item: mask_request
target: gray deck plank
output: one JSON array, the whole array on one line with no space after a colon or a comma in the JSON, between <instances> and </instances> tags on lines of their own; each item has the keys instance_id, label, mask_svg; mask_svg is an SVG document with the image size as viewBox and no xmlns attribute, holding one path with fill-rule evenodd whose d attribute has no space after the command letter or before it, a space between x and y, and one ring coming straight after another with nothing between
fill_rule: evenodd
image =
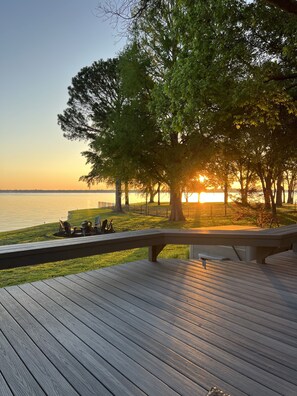
<instances>
[{"instance_id":1,"label":"gray deck plank","mask_svg":"<svg viewBox=\"0 0 297 396\"><path fill-rule=\"evenodd\" d=\"M72 280L68 278L59 278L46 281L51 287L73 301L76 302L86 310L115 329L140 346L151 353L165 363L170 365L183 374L206 389L210 383L215 383L226 391L240 395L244 394L224 381L225 371L221 380L218 376L218 371L215 376L204 368L206 367L199 367L199 360L196 359L196 355L189 358L189 354L192 355L186 345L173 337L159 330L150 324L139 319L132 314L120 308L116 305L102 298L98 298L99 295L89 290L83 285L92 286L80 278L75 279L80 283L76 283Z\"/></svg>"},{"instance_id":2,"label":"gray deck plank","mask_svg":"<svg viewBox=\"0 0 297 396\"><path fill-rule=\"evenodd\" d=\"M282 317L297 323L296 312L296 304L289 306L286 304L280 304L279 301L273 302L257 297L252 296L250 293L246 292L244 288L240 288L237 292L227 287L222 284L215 287L207 282L207 280L195 279L189 276L187 276L182 280L184 288L198 289L206 293L210 293L218 297L222 297L229 301L239 302L243 305L255 308L261 311L270 313L273 315L277 315L280 311L280 307L281 305ZM168 282L172 282L176 285L180 284L182 278L177 274L168 273L164 270ZM162 279L163 264L165 260L163 260L161 265L154 265L154 272L150 275ZM141 264L138 262L134 262L133 266ZM148 263L146 263L145 267L148 267ZM147 271L151 271L150 267Z\"/></svg>"},{"instance_id":3,"label":"gray deck plank","mask_svg":"<svg viewBox=\"0 0 297 396\"><path fill-rule=\"evenodd\" d=\"M205 396L212 386L217 386L233 396L272 396L276 395L297 396L297 315L296 292L297 276L296 255L287 252L267 258L267 265L263 266L254 263L208 262L206 271L199 261L160 259L155 265L146 260L93 271L0 289L1 315L0 330L0 395L89 395L93 394L136 395L190 395Z\"/></svg>"},{"instance_id":4,"label":"gray deck plank","mask_svg":"<svg viewBox=\"0 0 297 396\"><path fill-rule=\"evenodd\" d=\"M252 281L243 287L238 285L236 281L230 282L223 281L215 276L211 273L205 277L205 271L200 271L198 277L197 275L193 276L190 269L185 282L190 285L197 287L206 287L218 292L225 292L226 298L229 294L231 300L234 296L239 297L243 296L244 300L250 301L254 307L256 303L266 307L273 306L278 310L280 304L290 316L291 311L294 314L297 305L297 293L291 292L283 293L283 289L278 289L278 285L275 283L274 292L270 291L267 297L267 289L261 294L261 284L254 286ZM179 280L179 272L172 269L170 275L172 279ZM218 264L210 262L208 268L212 263L213 269ZM261 283L263 284L267 283L267 278ZM273 303L270 302L273 297ZM162 270L159 265L158 269ZM296 291L296 286L293 290ZM259 278L261 275L258 275L258 280ZM280 290L280 293L277 291Z\"/></svg>"},{"instance_id":5,"label":"gray deck plank","mask_svg":"<svg viewBox=\"0 0 297 396\"><path fill-rule=\"evenodd\" d=\"M271 315L268 319L260 315L255 315L255 312L241 311L243 310L226 304L226 299L222 302L217 299L213 299L209 293L201 292L198 295L199 290L193 288L193 291L183 289L181 294L175 284L164 282L161 278L150 276L150 280L146 281L146 286L154 288L154 290L162 292L162 291L166 292L166 295L173 297L179 301L183 301L194 307L199 307L199 310L224 318L228 312L228 320L232 322L240 321L241 325L252 329L256 329L260 332L265 330L267 328L274 330L277 338L283 338L283 336L292 336L296 341L297 323L282 320L282 323L275 322L271 320ZM129 268L130 267L122 266L118 270L125 270L127 276ZM140 265L144 266L145 262ZM135 272L135 269L131 270Z\"/></svg>"},{"instance_id":6,"label":"gray deck plank","mask_svg":"<svg viewBox=\"0 0 297 396\"><path fill-rule=\"evenodd\" d=\"M291 265L281 270L277 264L273 266L273 255L267 259L266 264L259 268L259 264L252 262L229 262L227 267L224 266L224 262L216 261L218 272L221 268L221 272L225 272L227 270L232 276L244 281L247 277L249 281L256 285L259 284L265 284L265 287L274 289L273 288L274 285L269 282L269 280L274 280L274 278L281 280L281 283L277 285L278 289L284 291L288 290L291 292L296 292L294 278L296 275L295 271L292 270L292 260ZM266 275L266 280L262 279L264 274ZM190 266L195 264L190 261ZM293 258L297 261L297 256ZM240 271L237 270L240 268Z\"/></svg>"},{"instance_id":7,"label":"gray deck plank","mask_svg":"<svg viewBox=\"0 0 297 396\"><path fill-rule=\"evenodd\" d=\"M228 353L226 354L218 348L213 347L209 344L199 339L199 334L189 333L189 327L185 330L175 326L175 323L164 320L165 313L156 316L154 311L151 314L150 310L143 307L139 307L135 298L130 302L126 299L124 294L118 294L108 283L102 290L102 295L117 306L126 311L126 315L130 312L144 322L141 331L145 331L145 324L147 323L154 327L151 334L155 337L156 333L164 335L163 343L167 341L172 348L176 348L179 343L183 344L184 352L185 356L190 360L198 364L202 364L202 367L218 376L220 378L230 382L234 387L238 387L247 393L254 389L255 383L248 378L244 378L242 374L235 369L229 367L230 364L234 366L232 360L235 358ZM94 290L95 293L100 295L100 290L98 286L98 279L96 279L90 289ZM255 394L260 391L264 395L267 390L256 386ZM92 284L92 278L87 274L80 274L79 277L83 276L84 279L88 279ZM103 283L99 284L104 287Z\"/></svg>"},{"instance_id":8,"label":"gray deck plank","mask_svg":"<svg viewBox=\"0 0 297 396\"><path fill-rule=\"evenodd\" d=\"M160 317L167 315L169 318L172 314L176 316L176 321L180 318L182 322L185 315L186 317L187 324L181 325L183 328L187 325L190 329L192 324L195 328L195 318L193 318L194 321L191 320L191 316L177 306L177 304L173 305L171 309L166 302L166 297L164 301L149 295L149 292L145 297L141 289L137 287L125 280L126 284L123 281L123 277L119 276L118 278L110 273L106 274L107 271L103 270L99 274L95 272L91 274L92 276L96 277L96 285L99 281L101 287L107 290L111 290L119 296L133 303L133 302L139 306L151 311L157 312ZM295 357L296 348L274 339L270 339L270 337L261 336L261 334L257 333L258 341L265 345L267 342L269 346L280 352L284 352L291 356ZM246 331L246 335L249 334L251 339L255 339L255 333ZM199 325L203 326L200 319ZM82 276L91 275L89 273Z\"/></svg>"},{"instance_id":9,"label":"gray deck plank","mask_svg":"<svg viewBox=\"0 0 297 396\"><path fill-rule=\"evenodd\" d=\"M220 309L224 306L228 309L233 309L239 312L243 312L245 316L246 314L250 314L257 320L264 318L272 322L281 324L283 326L292 328L294 331L297 330L297 323L278 316L255 308L254 306L248 306L243 303L238 302L238 300L233 300L227 299L216 294L214 294L212 290L207 291L200 287L195 287L184 285L182 293L183 295L186 292L192 293L192 295L196 295L196 299L199 300L205 296L207 296L209 303L214 302L214 304L221 304ZM173 282L168 282L166 287L172 290L176 290L176 284L180 283L180 278ZM162 264L166 263L169 261L164 262L163 259ZM160 275L157 270L157 275ZM155 272L151 274L154 276Z\"/></svg>"},{"instance_id":10,"label":"gray deck plank","mask_svg":"<svg viewBox=\"0 0 297 396\"><path fill-rule=\"evenodd\" d=\"M129 350L133 354L133 358L129 355L123 352L105 339L104 336L108 336L111 332L110 328L107 333L100 334L91 327L88 326L76 318L57 303L38 290L35 286L28 284L20 286L21 290L40 304L39 311L43 307L52 316L73 335L81 339L85 346L90 348L112 364L122 373L129 378L141 389L145 389L145 393L158 395L177 394L174 390L148 371L140 364L133 359L137 357L139 361L145 360L145 356L142 356L143 351ZM122 348L128 349L127 341L122 340ZM26 294L19 297L26 300ZM78 305L74 309L79 310ZM91 324L96 327L95 323ZM166 374L169 378L168 373Z\"/></svg>"},{"instance_id":11,"label":"gray deck plank","mask_svg":"<svg viewBox=\"0 0 297 396\"><path fill-rule=\"evenodd\" d=\"M28 335L32 340L43 352L52 363L65 377L73 386L79 394L90 395L97 395L99 390L101 395L105 395L111 394L87 369L64 348L61 348L61 344L35 319L28 313L24 307L20 304L4 289L0 289L0 298L6 309L19 325L23 328L25 328ZM55 377L48 376L48 379L53 379L55 382ZM59 392L63 392L63 388L59 386ZM24 338L24 335L20 334L20 339Z\"/></svg>"},{"instance_id":12,"label":"gray deck plank","mask_svg":"<svg viewBox=\"0 0 297 396\"><path fill-rule=\"evenodd\" d=\"M78 395L74 388L70 385L56 368L50 362L37 346L33 342L30 338L22 329L5 309L0 304L0 315L2 323L1 327L4 334L9 343L12 345L17 352L20 358L34 377L38 379L39 384L46 394L59 395L62 393L66 395Z\"/></svg>"},{"instance_id":13,"label":"gray deck plank","mask_svg":"<svg viewBox=\"0 0 297 396\"><path fill-rule=\"evenodd\" d=\"M266 259L267 263L264 265L260 265L253 262L237 262L227 261L228 265L226 267L226 261L216 261L218 268L221 268L238 277L238 279L244 279L247 274L248 279L252 280L256 283L263 283L262 275L266 272L268 276L271 269L273 273L272 276L280 276L283 284L287 287L294 287L294 276L292 279L291 275L296 276L297 254L291 251L282 253L283 254L287 254L288 261L286 265L280 265L279 262L278 257L283 257L278 255L270 256ZM194 260L189 262L189 264L192 265L198 261ZM268 282L266 286L270 286ZM258 277L260 274L260 280ZM209 261L207 259L207 264ZM240 271L237 269L240 268Z\"/></svg>"},{"instance_id":14,"label":"gray deck plank","mask_svg":"<svg viewBox=\"0 0 297 396\"><path fill-rule=\"evenodd\" d=\"M61 313L54 302L38 291L35 287L30 284L26 284L19 287L10 287L9 291L19 302L23 302L28 308L33 316L56 337L61 344L73 355L95 376L110 389L112 393L119 394L128 395L132 394L139 395L143 394L140 389L126 378L133 378L134 374L133 369L133 362L129 362L128 357L119 354L112 348L110 344L99 342L103 340L94 340L92 347L83 341L85 334L92 335L92 331L84 326L82 331L78 336L62 323L67 319L66 312ZM47 300L47 304L44 309L40 304L43 300ZM118 365L122 370L120 371L112 369ZM38 295L39 299L38 303L32 296ZM104 355L106 359L102 358L100 351ZM78 322L74 324L80 327ZM72 324L70 320L68 324Z\"/></svg>"},{"instance_id":15,"label":"gray deck plank","mask_svg":"<svg viewBox=\"0 0 297 396\"><path fill-rule=\"evenodd\" d=\"M208 261L206 270L199 273L199 277L205 278L206 277L211 279L209 280L221 280L234 287L234 280L236 280L236 284L244 286L245 289L258 290L260 285L263 296L275 295L276 291L274 285L267 282L267 279L258 276L252 277L251 275L252 271L250 268L248 276L241 277L237 267L241 267L245 264L239 263L232 268L230 264L226 269L223 262L215 261L217 262ZM189 260L187 267L175 266L171 266L172 271L176 271L178 273L185 273L187 270L187 274L196 277L196 273L197 261L193 263ZM290 299L292 293L296 294L297 292L295 286L290 292L278 286L277 292ZM264 270L262 267L262 272L273 269L274 274L276 271L270 264L266 264ZM252 263L248 263L249 267L254 265ZM241 268L240 273L242 273Z\"/></svg>"},{"instance_id":16,"label":"gray deck plank","mask_svg":"<svg viewBox=\"0 0 297 396\"><path fill-rule=\"evenodd\" d=\"M140 263L136 273L135 267L130 268L125 266L117 267L117 271L122 273L123 276L129 280L135 282L136 284L145 282L145 285L154 289L154 291L164 292L167 297L170 296L180 301L184 301L188 303L190 297L197 294L183 289L182 293L178 293L179 278L171 278L171 272L166 272L166 281L164 281L164 274L160 274L160 267L153 272L151 268L146 268L146 263ZM297 323L293 322L296 325L291 329L284 328L285 323L280 323L280 325L275 327L277 331L276 336L282 337L282 331L284 331L287 336L286 340L290 339L290 329L291 331L291 339L294 345L296 342ZM194 306L198 304L201 310L201 297L196 302L192 301L192 305ZM204 292L204 299L207 304L208 298L210 292ZM103 273L108 272L114 272L114 268L104 269ZM266 323L269 329L274 329L270 322ZM172 280L173 284L171 289L168 284L168 280ZM274 304L278 296L274 300L271 295L270 303ZM148 280L146 276L149 271L150 279ZM241 288L241 295L245 293ZM255 327L255 323L251 323L251 326ZM229 321L233 316L228 316ZM293 304L293 296L291 302ZM243 319L245 315L241 315ZM249 328L249 323L246 324ZM234 319L236 322L236 317ZM296 309L294 311L295 314Z\"/></svg>"},{"instance_id":17,"label":"gray deck plank","mask_svg":"<svg viewBox=\"0 0 297 396\"><path fill-rule=\"evenodd\" d=\"M0 373L0 396L13 396L13 395L10 389L1 372Z\"/></svg>"},{"instance_id":18,"label":"gray deck plank","mask_svg":"<svg viewBox=\"0 0 297 396\"><path fill-rule=\"evenodd\" d=\"M68 316L67 323L72 320L75 325L75 330L78 330L81 338L85 338L85 342L91 343L92 333L89 331L90 327L95 334L95 338L98 334L106 341L110 343L109 349L116 348L127 356L131 357L137 363L147 370L146 376L151 377L150 373L178 393L184 392L184 394L191 395L205 390L200 387L171 367L166 362L162 362L149 352L136 344L121 334L116 330L102 321L97 319L93 315L70 300L60 293L58 293L49 286L40 282L33 284L41 291L63 308L63 312L60 313L64 316L69 314L73 315L71 319ZM159 381L155 381L155 387L160 387ZM84 323L79 328L77 321ZM84 329L86 337L82 331L85 326L89 327ZM41 296L37 294L39 302ZM167 391L165 386L163 392Z\"/></svg>"},{"instance_id":19,"label":"gray deck plank","mask_svg":"<svg viewBox=\"0 0 297 396\"><path fill-rule=\"evenodd\" d=\"M121 302L118 300L108 297L108 301L114 302L113 310L111 304L105 304L104 299L108 294L105 289L100 294L100 290L97 286L93 286L87 282L78 281L75 286L71 285L68 279L59 278L63 284L67 285L73 289L78 290L90 299L98 304L103 305L105 310L106 309L112 310L116 315L121 317L133 325L138 327L143 332L150 335L156 339L161 343L168 346L177 352L198 365L202 365L203 368L215 373L215 375L219 377L221 373L227 382L230 375L233 381L237 373L229 369L229 376L226 376L226 367L219 362L215 362L211 367L209 361L205 364L206 359L212 360L210 355L207 359L207 355L201 353L201 344L197 345L193 336L189 339L189 335L186 339L182 333L179 339L175 337L176 333L173 328L170 332L170 325L164 326L163 331L161 326L159 324L159 328L154 328L150 323L157 324L155 319L154 323L146 311L144 315L149 322L143 321L134 316L137 314L137 307L131 307L127 306L126 311L123 309L119 309ZM296 382L296 371L286 369L283 374L285 379L286 374L291 380ZM259 364L260 360L264 367L265 360L263 356L254 354L255 358L254 362ZM239 356L245 357L239 345L237 347L241 352ZM227 343L225 340L222 344L225 348ZM196 352L191 346L197 346ZM282 366L277 366L280 371ZM76 280L73 275L72 280ZM188 340L188 344L183 342ZM280 376L280 372L275 372ZM129 311L134 312L131 315ZM270 360L269 362L270 366L272 363ZM196 353L198 349L200 353ZM228 391L232 393L230 389ZM97 298L102 296L102 298Z\"/></svg>"},{"instance_id":20,"label":"gray deck plank","mask_svg":"<svg viewBox=\"0 0 297 396\"><path fill-rule=\"evenodd\" d=\"M208 331L220 334L223 327L225 330L224 337L227 338L229 332L230 334L230 339L234 341L239 338L241 345L242 343L242 335L253 340L261 337L260 341L263 343L262 335L268 337L270 346L269 349L273 346L270 342L270 338L280 341L295 347L296 349L296 333L285 337L280 331L280 335L276 330L271 330L269 327L259 326L246 322L246 326L242 318L228 316L228 321L222 314L215 315L208 311L205 312L197 303L196 306L189 304L189 301L180 301L172 292L171 297L166 291L166 296L164 295L162 290L153 283L149 282L144 284L142 278L137 278L138 286L132 285L129 280L129 278L122 276L120 281L132 288L131 289L131 293L139 296L147 302L158 306L159 299L162 299L162 308L169 312L173 312L180 317L185 319L193 323L197 322L197 318L199 318L201 326ZM256 344L255 348L259 348L260 346ZM296 362L295 368L297 368L297 364ZM280 346L283 350L283 345Z\"/></svg>"},{"instance_id":21,"label":"gray deck plank","mask_svg":"<svg viewBox=\"0 0 297 396\"><path fill-rule=\"evenodd\" d=\"M228 366L232 369L239 372L243 369L242 363L242 359L237 357L228 350L228 343L226 339L220 341L220 337L213 337L210 331L203 331L204 325L198 321L199 326L193 323L178 315L177 308L173 307L174 314L159 307L157 301L155 305L151 300L149 303L145 301L140 290L138 299L133 290L131 292L131 286L125 287L121 291L121 285L117 282L112 282L106 284L106 291L111 290L120 297L130 302L143 310L151 313L161 319L162 318L170 324L173 324L179 328L181 334L180 339L186 342L190 345L195 345L197 349L211 356L216 356L216 359ZM263 372L260 366L256 367L252 364L244 363L245 371L250 370L250 377L260 382L269 378L276 388L281 388L283 384L279 377L277 380L274 375L270 375L267 371ZM295 348L289 347L279 342L272 341L272 345L276 343L281 352L281 348L285 349L289 355L286 359L295 359L297 350ZM100 280L96 279L96 284L101 283L102 273L100 273ZM296 377L297 371L291 373L292 379ZM118 291L114 288L114 283L119 287ZM214 344L220 344L220 349ZM291 388L297 390L296 385ZM160 306L164 307L163 300ZM264 360L259 358L262 362L264 366ZM273 366L273 361L269 363ZM176 328L173 332L175 335ZM258 360L255 358L254 363ZM240 350L240 346L236 346ZM275 371L277 374L277 366ZM288 389L291 386L287 385ZM240 352L238 354L240 357Z\"/></svg>"},{"instance_id":22,"label":"gray deck plank","mask_svg":"<svg viewBox=\"0 0 297 396\"><path fill-rule=\"evenodd\" d=\"M0 371L5 378L11 389L13 394L20 395L32 395L36 396L45 395L43 390L22 361L16 352L10 344L4 335L2 331L0 331Z\"/></svg>"},{"instance_id":23,"label":"gray deck plank","mask_svg":"<svg viewBox=\"0 0 297 396\"><path fill-rule=\"evenodd\" d=\"M143 393L138 388L125 378L121 373L114 369L107 361L102 358L92 349L71 332L67 328L45 309L44 309L35 301L18 287L8 287L9 291L18 302L24 304L35 318L59 341L61 345L65 348L78 360L101 382L113 393L127 395L133 394L140 395ZM53 302L49 301L49 306L51 306Z\"/></svg>"}]
</instances>

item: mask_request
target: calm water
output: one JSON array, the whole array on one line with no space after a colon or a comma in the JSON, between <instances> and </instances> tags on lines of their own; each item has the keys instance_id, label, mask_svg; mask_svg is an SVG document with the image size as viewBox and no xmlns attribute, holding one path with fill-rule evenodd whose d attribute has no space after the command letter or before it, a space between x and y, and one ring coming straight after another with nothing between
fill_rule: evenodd
<instances>
[{"instance_id":1,"label":"calm water","mask_svg":"<svg viewBox=\"0 0 297 396\"><path fill-rule=\"evenodd\" d=\"M102 193L0 193L0 232L28 227L46 223L58 222L59 219L66 220L69 211L78 209L97 208L99 201L114 203L114 192L108 193ZM201 202L206 201L218 201L222 202L223 198L223 193L205 193L201 195ZM130 203L144 201L144 198L140 194L130 193ZM197 202L197 194L193 194L190 198L190 201ZM164 193L162 199L168 202L168 195Z\"/></svg>"},{"instance_id":2,"label":"calm water","mask_svg":"<svg viewBox=\"0 0 297 396\"><path fill-rule=\"evenodd\" d=\"M58 222L59 219L66 220L69 211L79 209L94 208L98 208L98 201L110 202L114 202L114 193L0 193L0 231L6 231L33 226L45 223ZM131 194L131 201L136 200L136 194Z\"/></svg>"}]
</instances>

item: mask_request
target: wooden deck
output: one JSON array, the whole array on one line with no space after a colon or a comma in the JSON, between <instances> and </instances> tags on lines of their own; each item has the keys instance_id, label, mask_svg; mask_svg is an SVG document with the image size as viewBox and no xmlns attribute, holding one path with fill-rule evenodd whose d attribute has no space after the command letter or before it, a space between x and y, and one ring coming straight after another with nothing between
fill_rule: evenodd
<instances>
[{"instance_id":1,"label":"wooden deck","mask_svg":"<svg viewBox=\"0 0 297 396\"><path fill-rule=\"evenodd\" d=\"M0 395L118 395L205 395L213 385L234 396L249 395L258 396L297 395L297 254L290 251L267 258L267 264L220 262L208 262L205 270L199 261L186 261L161 258L156 264L145 260L84 273L0 289L0 338Z\"/></svg>"}]
</instances>

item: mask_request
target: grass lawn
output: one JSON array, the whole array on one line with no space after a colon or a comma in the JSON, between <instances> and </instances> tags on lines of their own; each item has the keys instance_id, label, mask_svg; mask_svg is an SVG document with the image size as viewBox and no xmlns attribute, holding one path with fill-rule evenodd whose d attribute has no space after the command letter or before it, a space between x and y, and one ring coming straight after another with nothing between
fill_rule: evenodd
<instances>
[{"instance_id":1,"label":"grass lawn","mask_svg":"<svg viewBox=\"0 0 297 396\"><path fill-rule=\"evenodd\" d=\"M216 206L215 216L196 216L188 218L185 222L170 222L164 217L152 216L148 216L131 212L119 214L115 213L109 208L77 210L70 212L69 219L70 223L74 226L78 226L86 219L94 221L95 216L100 215L102 219L113 219L114 227L116 232L154 228L196 228L208 226L231 225L250 225L254 224L251 218L235 220L235 216L229 215L224 217L224 206L221 204L212 204ZM58 262L18 268L0 271L0 287L28 282L87 271L93 270L99 268L147 258L147 248L136 249L62 261ZM14 231L0 232L0 245L23 243L56 239L53 234L58 230L58 222ZM188 246L182 245L169 245L161 252L160 257L177 258L188 258ZM286 206L279 211L279 220L281 225L289 224L297 222L297 214L296 209L292 206Z\"/></svg>"}]
</instances>

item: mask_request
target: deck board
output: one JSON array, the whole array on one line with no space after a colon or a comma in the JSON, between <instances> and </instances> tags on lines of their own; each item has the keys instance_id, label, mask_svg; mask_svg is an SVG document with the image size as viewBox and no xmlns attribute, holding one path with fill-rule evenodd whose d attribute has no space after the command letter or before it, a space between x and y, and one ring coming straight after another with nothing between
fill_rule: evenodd
<instances>
[{"instance_id":1,"label":"deck board","mask_svg":"<svg viewBox=\"0 0 297 396\"><path fill-rule=\"evenodd\" d=\"M200 318L198 325L194 322L194 318L187 313L184 309L180 309L177 305L170 307L162 298L161 309L158 300L152 297L144 296L144 292L139 288L139 298L136 302L135 298L137 293L130 283L129 291L133 296L135 304L145 310L160 318L164 319L170 324L174 324L182 330L187 331L187 334L176 333L191 346L195 344L197 349L201 350L206 354L211 356L215 355L223 364L228 365L233 369L240 370L242 364L241 359L236 359L236 353L239 355L243 353L240 349L240 344L236 345L236 349L227 339L225 334L229 332L224 328L224 337L219 337L219 332L222 332L222 328L219 327L215 328L214 324L209 324ZM286 349L286 351L291 358L294 356L294 350L280 342L273 342L276 350ZM250 367L253 376L261 379L261 367L257 368L257 372ZM132 301L130 296L125 295L126 292L122 290L121 297ZM257 334L257 337L267 344L268 340ZM253 364L256 364L259 359L259 355L254 358ZM212 331L217 331L217 336L213 337ZM254 337L250 336L250 342L256 337L253 333ZM227 349L233 347L233 354ZM230 337L237 335L231 332ZM109 283L109 290L112 286L112 283ZM262 359L261 365L264 365L264 359ZM238 342L243 338L238 337ZM195 339L190 335L196 335ZM279 371L276 368L275 374ZM245 370L247 369L247 365L245 365ZM220 348L216 347L220 344ZM220 352L224 349L224 353Z\"/></svg>"},{"instance_id":2,"label":"deck board","mask_svg":"<svg viewBox=\"0 0 297 396\"><path fill-rule=\"evenodd\" d=\"M217 328L220 333L222 325L227 330L231 330L231 337L233 340L236 332L241 335L244 331L248 337L254 339L255 333L253 332L261 333L277 340L284 341L284 336L286 337L285 342L290 345L297 346L296 341L296 331L290 335L282 333L284 326L280 327L280 325L277 330L271 329L268 323L266 326L260 326L256 325L252 322L245 320L244 316L240 316L240 317L228 314L228 319L225 320L224 313L220 314L220 311L214 314L208 310L207 304L201 304L200 301L193 304L188 297L182 298L177 293L167 291L165 296L161 293L156 291L160 286L150 282L151 288L147 288L143 283L139 283L139 287L132 286L131 282L125 276L120 280L132 289L141 294L141 298L150 303L156 305L161 298L162 300L162 307L168 311L172 312L180 317L184 317L189 321L195 324L199 316L201 325L203 322L203 328L213 331ZM141 282L141 278L138 278L138 282ZM280 348L283 348L282 343Z\"/></svg>"},{"instance_id":3,"label":"deck board","mask_svg":"<svg viewBox=\"0 0 297 396\"><path fill-rule=\"evenodd\" d=\"M161 259L155 264L145 260L78 274L0 289L1 330L0 335L0 395L139 395L197 395L205 396L211 387L216 386L234 396L250 395L255 396L276 395L297 396L297 255L292 252L285 252L268 258L265 264L208 261L205 270L199 260L183 260Z\"/></svg>"},{"instance_id":4,"label":"deck board","mask_svg":"<svg viewBox=\"0 0 297 396\"><path fill-rule=\"evenodd\" d=\"M0 396L13 396L13 395L10 389L1 372L0 373Z\"/></svg>"}]
</instances>

